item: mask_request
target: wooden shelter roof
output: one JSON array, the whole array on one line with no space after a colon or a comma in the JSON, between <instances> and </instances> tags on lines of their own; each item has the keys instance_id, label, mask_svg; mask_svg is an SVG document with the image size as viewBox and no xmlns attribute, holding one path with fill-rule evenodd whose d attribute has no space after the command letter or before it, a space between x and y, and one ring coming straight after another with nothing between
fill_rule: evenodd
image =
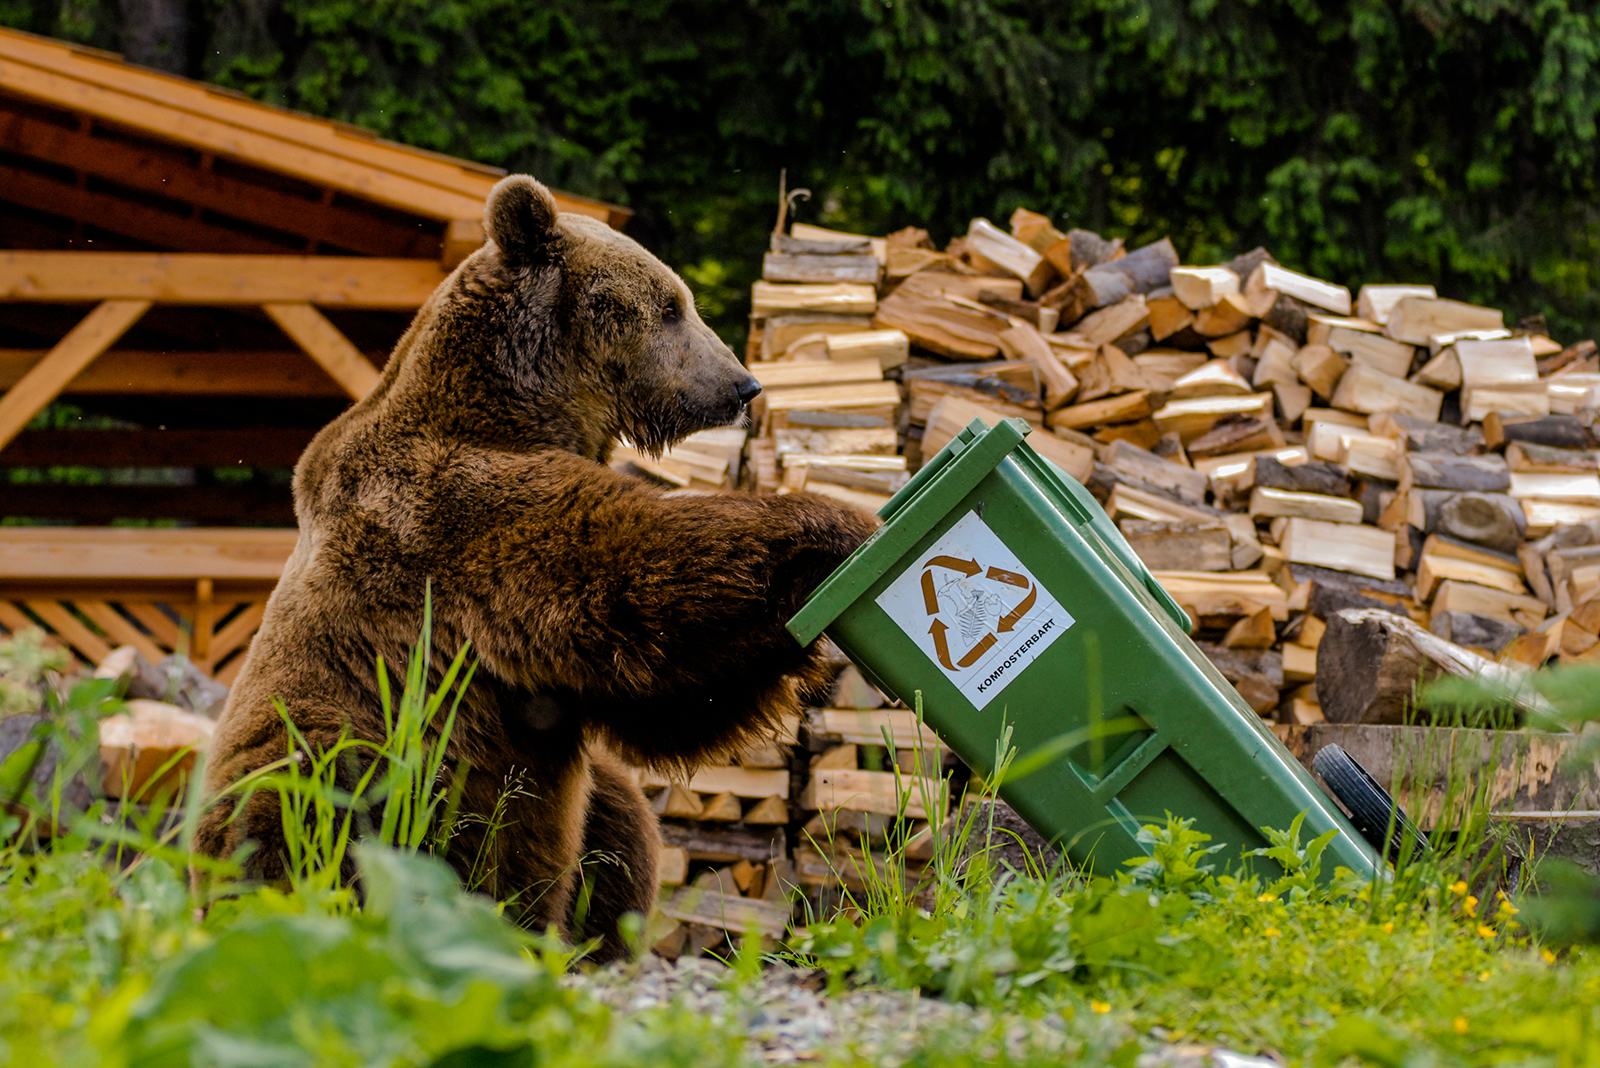
<instances>
[{"instance_id":1,"label":"wooden shelter roof","mask_svg":"<svg viewBox=\"0 0 1600 1068\"><path fill-rule=\"evenodd\" d=\"M266 105L231 91L125 63L115 55L0 28L0 200L24 209L7 242L12 247L140 248L222 253L323 253L438 258L452 222L465 228L459 239L471 241L487 192L503 171L383 140L367 130ZM560 210L586 214L619 227L630 215L625 209L557 191ZM78 241L51 241L49 220L71 220ZM44 239L17 240L24 229Z\"/></svg>"}]
</instances>

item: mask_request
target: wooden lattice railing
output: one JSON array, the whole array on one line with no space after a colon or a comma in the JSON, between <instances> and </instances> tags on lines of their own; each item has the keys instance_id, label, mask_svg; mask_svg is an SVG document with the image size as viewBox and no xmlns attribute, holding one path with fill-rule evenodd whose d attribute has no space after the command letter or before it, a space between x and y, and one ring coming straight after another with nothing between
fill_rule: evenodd
<instances>
[{"instance_id":1,"label":"wooden lattice railing","mask_svg":"<svg viewBox=\"0 0 1600 1068\"><path fill-rule=\"evenodd\" d=\"M0 628L7 633L37 625L81 663L97 663L116 646L132 645L153 662L173 652L184 652L202 670L231 685L263 614L268 597L295 543L295 530L206 529L0 528Z\"/></svg>"}]
</instances>

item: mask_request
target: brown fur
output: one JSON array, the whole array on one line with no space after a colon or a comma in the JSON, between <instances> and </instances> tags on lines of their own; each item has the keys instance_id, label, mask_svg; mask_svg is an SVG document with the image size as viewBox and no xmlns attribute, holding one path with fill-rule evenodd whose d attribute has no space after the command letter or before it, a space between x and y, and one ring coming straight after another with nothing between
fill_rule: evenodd
<instances>
[{"instance_id":1,"label":"brown fur","mask_svg":"<svg viewBox=\"0 0 1600 1068\"><path fill-rule=\"evenodd\" d=\"M545 188L520 175L497 185L486 214L490 241L440 286L398 345L376 390L317 435L296 469L295 496L301 535L219 723L207 782L213 791L288 753L287 736L271 703L279 697L313 746L327 746L344 731L375 741L383 736L374 658L402 666L419 630L426 582L432 585L435 671L468 640L480 664L450 745L450 765L470 764L461 810L486 816L509 781L522 784L494 846L487 890L515 902L530 925L604 937L601 956L617 954L616 919L653 901L659 840L654 817L610 750L652 766L693 764L724 752L796 707L796 686L820 671L815 650L796 646L782 626L808 593L873 530L872 518L817 496L673 495L604 466L619 433L652 450L738 416L756 384L698 317L682 280L634 242L584 217L557 214ZM207 813L198 841L203 852L224 857L250 839L249 877L282 878L282 819L276 797L263 790L239 811L226 799ZM482 826L468 822L452 844L452 863L466 872L482 845ZM581 873L594 887L584 931L570 930L581 857L593 854Z\"/></svg>"}]
</instances>

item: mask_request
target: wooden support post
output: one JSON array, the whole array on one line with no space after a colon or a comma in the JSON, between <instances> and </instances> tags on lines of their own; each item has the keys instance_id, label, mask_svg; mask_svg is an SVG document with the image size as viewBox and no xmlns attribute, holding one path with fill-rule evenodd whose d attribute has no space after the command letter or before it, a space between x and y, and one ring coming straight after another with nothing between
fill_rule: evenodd
<instances>
[{"instance_id":1,"label":"wooden support post","mask_svg":"<svg viewBox=\"0 0 1600 1068\"><path fill-rule=\"evenodd\" d=\"M204 663L209 657L214 621L214 584L212 579L202 578L196 581L196 597L191 644L189 655L191 660L196 663Z\"/></svg>"},{"instance_id":2,"label":"wooden support post","mask_svg":"<svg viewBox=\"0 0 1600 1068\"><path fill-rule=\"evenodd\" d=\"M270 318L356 400L364 398L378 382L381 375L358 349L311 303L274 303L261 305Z\"/></svg>"},{"instance_id":3,"label":"wooden support post","mask_svg":"<svg viewBox=\"0 0 1600 1068\"><path fill-rule=\"evenodd\" d=\"M0 448L11 441L33 417L60 393L74 377L120 338L152 304L146 300L108 300L99 304L14 385L0 400Z\"/></svg>"}]
</instances>

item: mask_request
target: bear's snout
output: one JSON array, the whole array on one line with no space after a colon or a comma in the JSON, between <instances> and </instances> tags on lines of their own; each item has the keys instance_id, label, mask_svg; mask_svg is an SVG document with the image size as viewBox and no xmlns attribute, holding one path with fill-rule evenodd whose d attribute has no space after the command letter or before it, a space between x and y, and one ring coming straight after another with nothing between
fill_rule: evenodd
<instances>
[{"instance_id":1,"label":"bear's snout","mask_svg":"<svg viewBox=\"0 0 1600 1068\"><path fill-rule=\"evenodd\" d=\"M741 406L747 405L761 393L762 385L752 376L746 374L742 381L735 383L735 391L738 401Z\"/></svg>"}]
</instances>

